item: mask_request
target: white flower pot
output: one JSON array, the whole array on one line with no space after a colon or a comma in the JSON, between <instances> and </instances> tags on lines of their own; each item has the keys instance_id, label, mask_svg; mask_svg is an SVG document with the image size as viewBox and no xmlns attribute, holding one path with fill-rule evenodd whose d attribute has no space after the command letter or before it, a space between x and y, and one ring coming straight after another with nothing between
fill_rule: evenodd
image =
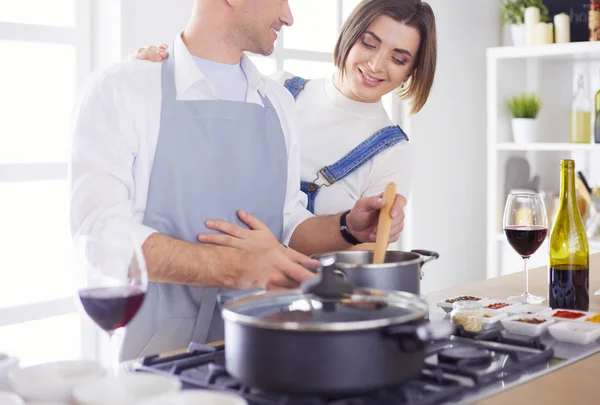
<instances>
[{"instance_id":1,"label":"white flower pot","mask_svg":"<svg viewBox=\"0 0 600 405\"><path fill-rule=\"evenodd\" d=\"M522 144L540 142L539 126L539 122L537 118L534 119L530 118L513 118L511 121L514 142L518 144Z\"/></svg>"},{"instance_id":2,"label":"white flower pot","mask_svg":"<svg viewBox=\"0 0 600 405\"><path fill-rule=\"evenodd\" d=\"M525 25L521 24L522 25L516 25L512 24L514 25L510 25L510 28L512 43L513 46L524 46L525 44Z\"/></svg>"}]
</instances>

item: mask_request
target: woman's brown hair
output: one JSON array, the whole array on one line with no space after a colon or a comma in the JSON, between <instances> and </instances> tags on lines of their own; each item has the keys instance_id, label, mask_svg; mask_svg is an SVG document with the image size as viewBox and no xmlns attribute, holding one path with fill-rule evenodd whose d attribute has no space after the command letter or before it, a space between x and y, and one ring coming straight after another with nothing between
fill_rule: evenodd
<instances>
[{"instance_id":1,"label":"woman's brown hair","mask_svg":"<svg viewBox=\"0 0 600 405\"><path fill-rule=\"evenodd\" d=\"M399 92L399 96L403 99L412 99L411 114L415 114L422 109L429 95L435 75L437 55L437 44L435 18L431 7L426 3L419 0L363 0L352 12L343 25L334 52L334 63L343 75L345 65L349 52L375 18L381 15L386 15L399 22L418 31L420 36L420 46L412 70L410 80Z\"/></svg>"}]
</instances>

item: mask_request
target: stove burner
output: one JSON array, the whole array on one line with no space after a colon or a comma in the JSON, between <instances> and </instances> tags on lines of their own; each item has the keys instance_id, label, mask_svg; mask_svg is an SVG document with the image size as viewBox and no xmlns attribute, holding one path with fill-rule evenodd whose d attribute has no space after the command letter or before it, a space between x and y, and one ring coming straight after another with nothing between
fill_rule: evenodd
<instances>
[{"instance_id":1,"label":"stove burner","mask_svg":"<svg viewBox=\"0 0 600 405\"><path fill-rule=\"evenodd\" d=\"M442 350L438 355L438 361L451 364L459 364L462 366L482 366L489 365L492 360L492 354L489 350L472 347L458 347Z\"/></svg>"},{"instance_id":2,"label":"stove burner","mask_svg":"<svg viewBox=\"0 0 600 405\"><path fill-rule=\"evenodd\" d=\"M135 369L139 372L147 372L177 376L182 383L182 389L207 389L231 392L244 397L249 405L435 405L455 403L465 396L475 394L495 384L513 381L523 374L536 370L540 367L546 367L554 352L552 348L538 348L527 342L521 342L497 333L492 336L479 336L469 339L462 337L455 337L426 344L424 368L420 376L403 384L358 396L338 398L284 394L262 391L239 381L227 373L225 366L225 346L211 347L191 343L187 353L167 357L163 356L150 356L145 358L140 366Z\"/></svg>"}]
</instances>

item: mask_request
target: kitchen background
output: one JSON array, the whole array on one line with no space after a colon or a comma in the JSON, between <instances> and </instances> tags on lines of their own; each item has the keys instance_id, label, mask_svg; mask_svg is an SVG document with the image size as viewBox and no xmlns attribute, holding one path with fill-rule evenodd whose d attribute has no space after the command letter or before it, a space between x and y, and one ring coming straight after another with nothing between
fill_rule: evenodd
<instances>
[{"instance_id":1,"label":"kitchen background","mask_svg":"<svg viewBox=\"0 0 600 405\"><path fill-rule=\"evenodd\" d=\"M500 0L429 0L437 19L439 50L437 74L431 97L423 110L413 118L406 115L407 107L390 96L385 99L386 108L408 133L416 155L412 195L407 211L407 224L398 247L404 250L419 248L439 251L440 259L428 265L421 289L426 293L523 269L521 258L506 244L499 227L507 187L504 174L508 157L525 156L530 167L529 178L539 174L539 189L550 193L558 190L559 158L573 157L592 185L600 186L600 145L569 145L569 114L578 72L585 74L586 95L593 106L593 95L600 87L600 46L596 43L558 44L526 48L498 47L511 44L510 29L500 22ZM88 319L79 314L73 295L75 291L68 227L68 161L70 114L80 84L91 71L124 58L140 46L170 42L186 22L193 0L1 0L0 7L0 225L0 350L20 357L22 365L78 357L104 358L106 343ZM283 69L309 78L332 74L331 60L338 29L358 0L290 0L296 23L281 34L273 57L253 57L264 74ZM505 99L523 91L537 91L542 99L540 144L514 144ZM574 40L580 32L587 33L587 1L547 0L552 15L565 11L572 23ZM531 266L546 264L546 253L543 247L531 261ZM600 244L594 244L591 251L600 251Z\"/></svg>"}]
</instances>

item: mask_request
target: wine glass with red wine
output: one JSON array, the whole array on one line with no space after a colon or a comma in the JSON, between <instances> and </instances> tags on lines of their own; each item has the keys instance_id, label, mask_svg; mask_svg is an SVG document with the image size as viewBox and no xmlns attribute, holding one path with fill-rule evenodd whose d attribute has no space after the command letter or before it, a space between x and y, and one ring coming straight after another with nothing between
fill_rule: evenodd
<instances>
[{"instance_id":1,"label":"wine glass with red wine","mask_svg":"<svg viewBox=\"0 0 600 405\"><path fill-rule=\"evenodd\" d=\"M86 314L101 328L108 333L112 348L111 371L113 375L117 375L119 369L120 333L135 316L143 303L148 284L148 279L146 265L142 251L141 244L134 240L133 235L127 234L106 238L99 238L87 236L79 236L75 242L75 269L80 279L80 287L78 291L79 300Z\"/></svg>"},{"instance_id":2,"label":"wine glass with red wine","mask_svg":"<svg viewBox=\"0 0 600 405\"><path fill-rule=\"evenodd\" d=\"M511 296L507 299L517 301L522 303L537 304L543 302L545 298L533 295L529 293L529 283L527 262L531 255L535 253L545 240L548 230L548 220L545 205L540 194L532 192L511 192L507 199L504 212L503 222L504 232L510 245L523 259L524 263L525 281L525 292L519 296Z\"/></svg>"}]
</instances>

